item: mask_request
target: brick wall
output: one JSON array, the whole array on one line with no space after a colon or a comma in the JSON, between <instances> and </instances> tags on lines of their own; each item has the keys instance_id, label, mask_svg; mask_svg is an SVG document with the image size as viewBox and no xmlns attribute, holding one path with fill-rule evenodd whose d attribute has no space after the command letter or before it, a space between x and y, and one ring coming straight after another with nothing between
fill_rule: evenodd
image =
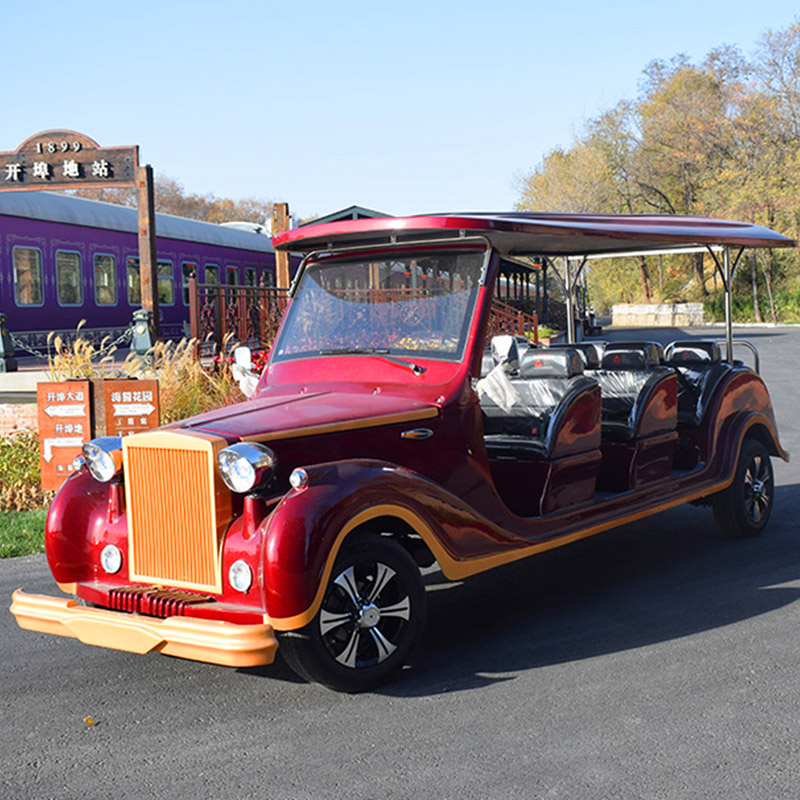
<instances>
[{"instance_id":1,"label":"brick wall","mask_svg":"<svg viewBox=\"0 0 800 800\"><path fill-rule=\"evenodd\" d=\"M27 428L38 429L37 420L37 407L36 403L29 403L25 404L0 404L0 436L5 435L15 430Z\"/></svg>"}]
</instances>

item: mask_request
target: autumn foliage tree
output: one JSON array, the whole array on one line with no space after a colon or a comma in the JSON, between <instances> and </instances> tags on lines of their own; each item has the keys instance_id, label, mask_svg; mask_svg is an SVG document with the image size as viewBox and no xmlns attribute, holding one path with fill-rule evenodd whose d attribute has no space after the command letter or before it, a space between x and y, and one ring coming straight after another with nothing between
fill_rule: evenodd
<instances>
[{"instance_id":1,"label":"autumn foliage tree","mask_svg":"<svg viewBox=\"0 0 800 800\"><path fill-rule=\"evenodd\" d=\"M716 47L697 65L681 54L668 61L654 61L644 69L638 98L623 102L587 123L569 148L556 148L523 180L518 205L519 210L686 214L742 219L770 227L795 239L800 235L800 25L800 21L783 30L765 32L750 60L733 47ZM590 272L590 288L596 304L605 306L622 296L650 302L700 299L715 289L711 257L700 254L629 259ZM759 319L765 304L771 318L800 318L800 286L798 282L798 257L793 251L765 252L749 255L735 285L741 315Z\"/></svg>"}]
</instances>

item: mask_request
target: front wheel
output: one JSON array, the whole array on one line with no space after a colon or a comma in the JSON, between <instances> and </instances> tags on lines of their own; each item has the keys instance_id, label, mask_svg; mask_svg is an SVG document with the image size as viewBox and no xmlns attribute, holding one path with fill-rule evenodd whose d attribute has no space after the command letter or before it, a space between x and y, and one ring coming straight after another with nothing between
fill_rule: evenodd
<instances>
[{"instance_id":1,"label":"front wheel","mask_svg":"<svg viewBox=\"0 0 800 800\"><path fill-rule=\"evenodd\" d=\"M351 692L365 691L385 682L402 667L418 642L423 629L426 610L425 592L418 568L407 552L395 542L383 536L357 537L344 544L337 558L320 609L312 621L304 629L284 634L281 649L290 667L302 677L340 691Z\"/></svg>"},{"instance_id":2,"label":"front wheel","mask_svg":"<svg viewBox=\"0 0 800 800\"><path fill-rule=\"evenodd\" d=\"M746 439L743 443L732 484L725 490L716 495L713 500L714 517L717 523L729 536L736 538L752 537L761 533L769 520L774 500L774 484L772 468L769 454L764 445L754 439Z\"/></svg>"}]
</instances>

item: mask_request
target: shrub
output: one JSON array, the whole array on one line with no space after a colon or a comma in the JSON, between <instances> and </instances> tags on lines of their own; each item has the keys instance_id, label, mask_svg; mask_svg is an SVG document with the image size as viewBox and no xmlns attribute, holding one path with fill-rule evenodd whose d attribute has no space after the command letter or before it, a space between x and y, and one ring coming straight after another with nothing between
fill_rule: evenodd
<instances>
[{"instance_id":1,"label":"shrub","mask_svg":"<svg viewBox=\"0 0 800 800\"><path fill-rule=\"evenodd\" d=\"M40 489L39 444L37 435L33 431L25 430L0 437L0 511L23 511L41 508L47 504L53 496L53 492L45 492Z\"/></svg>"}]
</instances>

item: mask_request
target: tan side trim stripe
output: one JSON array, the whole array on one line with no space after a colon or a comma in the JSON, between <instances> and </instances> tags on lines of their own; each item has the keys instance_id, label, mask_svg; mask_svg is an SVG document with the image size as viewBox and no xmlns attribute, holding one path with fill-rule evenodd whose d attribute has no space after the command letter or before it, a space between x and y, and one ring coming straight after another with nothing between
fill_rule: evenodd
<instances>
[{"instance_id":1,"label":"tan side trim stripe","mask_svg":"<svg viewBox=\"0 0 800 800\"><path fill-rule=\"evenodd\" d=\"M445 577L453 581L460 580L478 573L574 542L646 517L724 489L732 482L731 478L636 513L585 528L581 530L543 542L521 547L504 553L464 560L455 559L446 551L427 524L415 514L400 506L382 505L365 510L352 519L337 536L328 558L320 584L310 607L300 614L286 618L264 617L277 631L295 630L304 627L315 617L320 607L342 542L349 533L359 526L375 518L385 516L395 517L407 523L426 543L434 555Z\"/></svg>"}]
</instances>

